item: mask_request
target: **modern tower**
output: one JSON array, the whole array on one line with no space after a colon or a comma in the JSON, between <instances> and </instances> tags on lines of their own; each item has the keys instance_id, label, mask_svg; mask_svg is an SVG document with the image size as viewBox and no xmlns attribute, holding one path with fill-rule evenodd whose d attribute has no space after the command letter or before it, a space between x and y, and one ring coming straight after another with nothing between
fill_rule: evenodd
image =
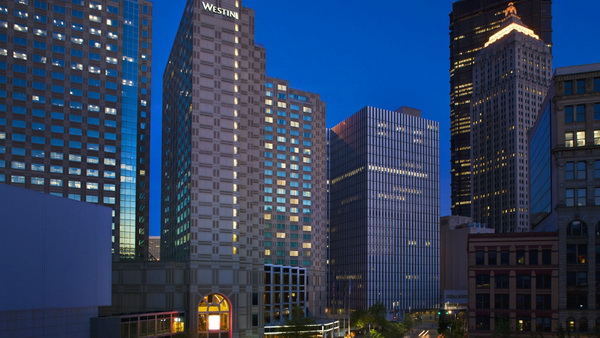
<instances>
[{"instance_id":1,"label":"modern tower","mask_svg":"<svg viewBox=\"0 0 600 338\"><path fill-rule=\"evenodd\" d=\"M439 123L422 118L420 110L404 107L396 111L365 107L330 130L330 272L333 292L331 304L334 310L345 309L366 309L379 301L389 310L403 313L410 310L435 308L439 301Z\"/></svg>"},{"instance_id":2,"label":"modern tower","mask_svg":"<svg viewBox=\"0 0 600 338\"><path fill-rule=\"evenodd\" d=\"M472 67L476 55L482 49L489 38L500 26L509 0L461 0L453 2L450 16L450 85L451 103L450 107L451 115L451 181L452 215L471 216L471 127L470 110L471 96L473 92L473 80ZM518 0L514 2L524 24L531 29L548 45L552 45L551 6L552 0Z\"/></svg>"},{"instance_id":3,"label":"modern tower","mask_svg":"<svg viewBox=\"0 0 600 338\"><path fill-rule=\"evenodd\" d=\"M0 182L78 200L106 205L113 209L113 251L115 259L146 259L149 228L149 162L152 2L144 0L127 0L115 2L73 0L75 1L5 1L0 6Z\"/></svg>"},{"instance_id":4,"label":"modern tower","mask_svg":"<svg viewBox=\"0 0 600 338\"><path fill-rule=\"evenodd\" d=\"M265 105L262 137L264 141L262 156L263 177L261 182L263 195L262 202L264 225L264 250L265 264L272 264L285 269L289 267L306 268L309 280L305 292L299 289L298 303L290 302L294 297L294 287L303 287L289 282L289 295L278 296L279 291L275 286L268 292L265 284L265 294L269 294L271 300L280 299L280 303L274 302L268 310L265 303L265 323L279 322L290 318L294 307L304 309L307 314L318 316L324 314L327 296L326 289L327 204L325 103L321 101L319 95L290 88L288 81L274 78L267 78L265 93ZM305 309L303 302L309 304Z\"/></svg>"},{"instance_id":5,"label":"modern tower","mask_svg":"<svg viewBox=\"0 0 600 338\"><path fill-rule=\"evenodd\" d=\"M497 31L484 46L483 50L476 56L472 69L473 73L473 93L471 101L471 117L472 215L473 220L493 228L499 233L529 231L529 168L527 130L533 126L550 84L552 64L551 49L531 30L526 27L517 15L516 8L510 4L505 13L506 17Z\"/></svg>"}]
</instances>

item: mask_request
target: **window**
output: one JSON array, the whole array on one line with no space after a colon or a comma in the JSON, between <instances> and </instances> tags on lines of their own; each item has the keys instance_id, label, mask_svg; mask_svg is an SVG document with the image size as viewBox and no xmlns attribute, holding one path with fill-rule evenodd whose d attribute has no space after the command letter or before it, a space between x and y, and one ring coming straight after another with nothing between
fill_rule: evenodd
<instances>
[{"instance_id":1,"label":"window","mask_svg":"<svg viewBox=\"0 0 600 338\"><path fill-rule=\"evenodd\" d=\"M600 92L600 77L593 79L593 91L596 92Z\"/></svg>"},{"instance_id":2,"label":"window","mask_svg":"<svg viewBox=\"0 0 600 338\"><path fill-rule=\"evenodd\" d=\"M579 237L586 236L588 235L587 226L584 222L576 220L569 223L567 227L567 236L570 237Z\"/></svg>"},{"instance_id":3,"label":"window","mask_svg":"<svg viewBox=\"0 0 600 338\"><path fill-rule=\"evenodd\" d=\"M500 264L503 265L509 265L509 251L507 250L502 250L501 253L501 258L500 256L501 261Z\"/></svg>"},{"instance_id":4,"label":"window","mask_svg":"<svg viewBox=\"0 0 600 338\"><path fill-rule=\"evenodd\" d=\"M570 81L564 81L564 95L572 95L573 93L573 82L569 80Z\"/></svg>"},{"instance_id":5,"label":"window","mask_svg":"<svg viewBox=\"0 0 600 338\"><path fill-rule=\"evenodd\" d=\"M594 145L600 145L600 130L594 130Z\"/></svg>"},{"instance_id":6,"label":"window","mask_svg":"<svg viewBox=\"0 0 600 338\"><path fill-rule=\"evenodd\" d=\"M524 265L525 263L525 250L517 250L516 253L516 261L517 265Z\"/></svg>"},{"instance_id":7,"label":"window","mask_svg":"<svg viewBox=\"0 0 600 338\"><path fill-rule=\"evenodd\" d=\"M532 265L537 265L539 264L538 259L538 250L536 249L530 249L529 252L529 264Z\"/></svg>"},{"instance_id":8,"label":"window","mask_svg":"<svg viewBox=\"0 0 600 338\"><path fill-rule=\"evenodd\" d=\"M577 108L575 119L576 122L583 122L587 119L585 119L586 114L585 109L585 105L577 105L576 110Z\"/></svg>"},{"instance_id":9,"label":"window","mask_svg":"<svg viewBox=\"0 0 600 338\"><path fill-rule=\"evenodd\" d=\"M509 307L509 295L507 294L495 294L495 303L494 308L497 309L508 309Z\"/></svg>"},{"instance_id":10,"label":"window","mask_svg":"<svg viewBox=\"0 0 600 338\"><path fill-rule=\"evenodd\" d=\"M498 289L508 289L509 285L509 278L508 274L496 274L495 277L495 288Z\"/></svg>"},{"instance_id":11,"label":"window","mask_svg":"<svg viewBox=\"0 0 600 338\"><path fill-rule=\"evenodd\" d=\"M581 161L577 162L577 179L586 179L586 162L584 161Z\"/></svg>"},{"instance_id":12,"label":"window","mask_svg":"<svg viewBox=\"0 0 600 338\"><path fill-rule=\"evenodd\" d=\"M572 132L565 132L565 147L573 147L574 145L574 133Z\"/></svg>"},{"instance_id":13,"label":"window","mask_svg":"<svg viewBox=\"0 0 600 338\"><path fill-rule=\"evenodd\" d=\"M587 264L587 244L567 244L567 264Z\"/></svg>"},{"instance_id":14,"label":"window","mask_svg":"<svg viewBox=\"0 0 600 338\"><path fill-rule=\"evenodd\" d=\"M586 206L587 204L587 188L579 188L581 189L577 189L577 193L576 204L578 206Z\"/></svg>"},{"instance_id":15,"label":"window","mask_svg":"<svg viewBox=\"0 0 600 338\"><path fill-rule=\"evenodd\" d=\"M476 308L479 309L489 309L490 307L490 295L488 294L476 294Z\"/></svg>"},{"instance_id":16,"label":"window","mask_svg":"<svg viewBox=\"0 0 600 338\"><path fill-rule=\"evenodd\" d=\"M567 287L584 287L588 286L588 275L586 271L581 271L577 272L573 271L568 271L567 274Z\"/></svg>"},{"instance_id":17,"label":"window","mask_svg":"<svg viewBox=\"0 0 600 338\"><path fill-rule=\"evenodd\" d=\"M567 292L567 309L587 309L588 307L587 294L587 290L585 291L577 291Z\"/></svg>"},{"instance_id":18,"label":"window","mask_svg":"<svg viewBox=\"0 0 600 338\"><path fill-rule=\"evenodd\" d=\"M594 163L594 178L600 178L600 160L596 160Z\"/></svg>"},{"instance_id":19,"label":"window","mask_svg":"<svg viewBox=\"0 0 600 338\"><path fill-rule=\"evenodd\" d=\"M516 308L519 309L526 310L530 310L531 308L531 295L529 294L517 294L516 297Z\"/></svg>"},{"instance_id":20,"label":"window","mask_svg":"<svg viewBox=\"0 0 600 338\"><path fill-rule=\"evenodd\" d=\"M594 106L594 120L600 120L600 103L595 103Z\"/></svg>"},{"instance_id":21,"label":"window","mask_svg":"<svg viewBox=\"0 0 600 338\"><path fill-rule=\"evenodd\" d=\"M477 274L476 277L476 288L489 288L490 286L490 276L487 274Z\"/></svg>"},{"instance_id":22,"label":"window","mask_svg":"<svg viewBox=\"0 0 600 338\"><path fill-rule=\"evenodd\" d=\"M531 287L531 276L529 275L517 275L516 278L516 287L519 289L530 289Z\"/></svg>"},{"instance_id":23,"label":"window","mask_svg":"<svg viewBox=\"0 0 600 338\"><path fill-rule=\"evenodd\" d=\"M585 146L586 142L585 137L585 131L577 131L575 134L575 143L577 147L584 146Z\"/></svg>"},{"instance_id":24,"label":"window","mask_svg":"<svg viewBox=\"0 0 600 338\"><path fill-rule=\"evenodd\" d=\"M476 317L476 329L479 330L490 330L490 317L488 316L479 315L477 316Z\"/></svg>"},{"instance_id":25,"label":"window","mask_svg":"<svg viewBox=\"0 0 600 338\"><path fill-rule=\"evenodd\" d=\"M537 274L536 277L536 288L539 289L550 289L551 287L551 275L549 274Z\"/></svg>"},{"instance_id":26,"label":"window","mask_svg":"<svg viewBox=\"0 0 600 338\"><path fill-rule=\"evenodd\" d=\"M584 94L585 92L585 79L579 79L577 80L576 81L576 93L579 94Z\"/></svg>"},{"instance_id":27,"label":"window","mask_svg":"<svg viewBox=\"0 0 600 338\"><path fill-rule=\"evenodd\" d=\"M551 308L551 295L547 294L548 295L536 295L536 310L550 310Z\"/></svg>"},{"instance_id":28,"label":"window","mask_svg":"<svg viewBox=\"0 0 600 338\"><path fill-rule=\"evenodd\" d=\"M543 249L542 252L542 264L544 265L548 265L552 264L552 260L551 251L550 249Z\"/></svg>"},{"instance_id":29,"label":"window","mask_svg":"<svg viewBox=\"0 0 600 338\"><path fill-rule=\"evenodd\" d=\"M595 189L594 187L594 205L599 206L600 206L600 187L596 187Z\"/></svg>"},{"instance_id":30,"label":"window","mask_svg":"<svg viewBox=\"0 0 600 338\"><path fill-rule=\"evenodd\" d=\"M565 193L565 205L568 207L573 207L575 204L575 190L573 189L567 189Z\"/></svg>"}]
</instances>

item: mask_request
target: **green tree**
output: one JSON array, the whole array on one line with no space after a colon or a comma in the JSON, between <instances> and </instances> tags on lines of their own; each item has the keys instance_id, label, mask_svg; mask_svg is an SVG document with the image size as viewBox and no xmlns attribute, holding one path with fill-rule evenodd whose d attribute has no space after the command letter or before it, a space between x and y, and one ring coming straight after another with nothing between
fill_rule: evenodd
<instances>
[{"instance_id":1,"label":"green tree","mask_svg":"<svg viewBox=\"0 0 600 338\"><path fill-rule=\"evenodd\" d=\"M405 336L408 332L409 330L401 323L399 323L387 322L383 328L382 329L382 333L384 337L401 337Z\"/></svg>"},{"instance_id":2,"label":"green tree","mask_svg":"<svg viewBox=\"0 0 600 338\"><path fill-rule=\"evenodd\" d=\"M389 337L385 335L373 329L374 330L370 330L367 336L367 337L372 338L384 338Z\"/></svg>"},{"instance_id":3,"label":"green tree","mask_svg":"<svg viewBox=\"0 0 600 338\"><path fill-rule=\"evenodd\" d=\"M505 318L497 318L496 320L495 331L493 336L497 338L510 338L511 334L510 324L508 320Z\"/></svg>"}]
</instances>

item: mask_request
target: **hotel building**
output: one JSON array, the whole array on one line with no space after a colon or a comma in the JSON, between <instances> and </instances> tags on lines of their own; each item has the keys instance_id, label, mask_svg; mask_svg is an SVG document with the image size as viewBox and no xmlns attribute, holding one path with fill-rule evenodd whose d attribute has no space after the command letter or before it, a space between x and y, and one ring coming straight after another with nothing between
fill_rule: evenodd
<instances>
[{"instance_id":1,"label":"hotel building","mask_svg":"<svg viewBox=\"0 0 600 338\"><path fill-rule=\"evenodd\" d=\"M506 17L497 32L491 36L484 48L476 57L472 68L473 74L473 94L471 100L471 121L472 217L474 221L496 229L497 233L529 231L529 183L527 130L533 126L550 84L552 59L550 49L534 32L526 27L517 15L515 7L511 4L506 11Z\"/></svg>"},{"instance_id":2,"label":"hotel building","mask_svg":"<svg viewBox=\"0 0 600 338\"><path fill-rule=\"evenodd\" d=\"M145 0L127 0L115 2L74 0L75 1L4 1L0 6L0 182L77 200L105 205L113 209L112 236L114 259L146 259L148 242L150 101L152 14L152 3Z\"/></svg>"},{"instance_id":3,"label":"hotel building","mask_svg":"<svg viewBox=\"0 0 600 338\"><path fill-rule=\"evenodd\" d=\"M506 0L461 0L453 2L450 17L450 71L451 103L450 107L451 115L451 179L452 215L471 216L471 119L470 112L473 89L473 65L476 55L481 51L491 35L499 28L504 18L504 11L510 1ZM525 25L531 29L548 45L552 44L551 8L552 0L518 0L514 3Z\"/></svg>"},{"instance_id":4,"label":"hotel building","mask_svg":"<svg viewBox=\"0 0 600 338\"><path fill-rule=\"evenodd\" d=\"M420 110L404 107L396 111L365 107L330 130L330 253L331 305L334 311L366 309L378 302L382 303L389 311L403 313L411 310L436 308L439 303L439 123L422 118Z\"/></svg>"},{"instance_id":5,"label":"hotel building","mask_svg":"<svg viewBox=\"0 0 600 338\"><path fill-rule=\"evenodd\" d=\"M178 297L184 297L178 306L169 298L160 303L187 312L187 329L203 337L215 334L238 337L258 336L292 318L292 310L296 308L313 317L323 314L326 300L326 185L325 106L318 95L290 88L287 81L265 77L265 49L254 42L254 11L241 6L241 1L228 0L215 3L207 1L188 1L181 21L164 75L162 216L161 233L161 260L167 269L183 267L191 277Z\"/></svg>"}]
</instances>

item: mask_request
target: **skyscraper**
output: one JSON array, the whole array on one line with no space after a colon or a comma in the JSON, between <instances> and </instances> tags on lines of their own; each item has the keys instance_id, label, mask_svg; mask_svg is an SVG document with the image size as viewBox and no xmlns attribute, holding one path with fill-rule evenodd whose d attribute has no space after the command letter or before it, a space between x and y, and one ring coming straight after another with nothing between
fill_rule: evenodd
<instances>
[{"instance_id":1,"label":"skyscraper","mask_svg":"<svg viewBox=\"0 0 600 338\"><path fill-rule=\"evenodd\" d=\"M148 234L149 158L152 3L145 0L126 0L117 2L77 1L50 1L11 1L0 4L0 128L0 182L23 187L73 199L106 205L113 208L113 252L116 259L146 259Z\"/></svg>"},{"instance_id":2,"label":"skyscraper","mask_svg":"<svg viewBox=\"0 0 600 338\"><path fill-rule=\"evenodd\" d=\"M241 6L241 1L228 0L216 3L190 0L186 6L164 75L162 215L161 234L161 262L182 261L188 264L190 274L196 276L189 286L188 310L199 314L190 319L190 328L203 336L214 333L210 317L220 316L226 324L217 330L223 336L256 336L264 333L263 326L278 325L291 318L294 308L316 317L323 313L326 299L326 206L325 105L316 94L290 88L287 81L265 77L265 50L254 43L254 11Z\"/></svg>"},{"instance_id":3,"label":"skyscraper","mask_svg":"<svg viewBox=\"0 0 600 338\"><path fill-rule=\"evenodd\" d=\"M412 309L428 309L436 307L439 299L439 123L422 118L419 110L405 107L392 111L370 107L365 107L330 130L330 271L332 283L332 308L337 309L366 309L379 301L390 311L396 311L401 314Z\"/></svg>"},{"instance_id":4,"label":"skyscraper","mask_svg":"<svg viewBox=\"0 0 600 338\"><path fill-rule=\"evenodd\" d=\"M264 223L264 240L265 264L271 264L306 268L310 281L307 285L308 314L318 316L324 313L326 300L327 193L326 168L325 103L321 101L319 95L290 88L288 81L274 78L267 78L265 93L265 106L263 122L263 135L264 143L262 155L263 178L261 183L263 187L261 192ZM265 309L265 323L282 321L291 317L292 305L284 294L280 305L274 305L269 310ZM289 315L285 315L285 309L289 309ZM278 306L282 313L278 314Z\"/></svg>"},{"instance_id":5,"label":"skyscraper","mask_svg":"<svg viewBox=\"0 0 600 338\"><path fill-rule=\"evenodd\" d=\"M224 336L232 331L241 336L254 336L260 333L258 296L263 290L262 274L264 261L260 195L257 190L260 184L261 130L264 109L265 49L254 44L254 12L234 0L221 1L217 3L189 0L186 5L163 77L163 168L162 191L161 260L189 261L197 279L190 286L199 297L190 301L208 311L208 305L219 308L230 324L219 329ZM196 320L192 318L191 328L197 326L200 334L208 334L210 312L206 312Z\"/></svg>"},{"instance_id":6,"label":"skyscraper","mask_svg":"<svg viewBox=\"0 0 600 338\"><path fill-rule=\"evenodd\" d=\"M451 125L451 179L452 215L471 216L471 127L470 110L471 96L473 92L473 81L472 66L476 55L483 47L493 33L499 28L504 16L504 11L510 1L504 0L460 0L453 3L450 15L450 47ZM551 10L551 0L519 0L514 2L525 25L532 29L546 44L551 45L552 41Z\"/></svg>"},{"instance_id":7,"label":"skyscraper","mask_svg":"<svg viewBox=\"0 0 600 338\"><path fill-rule=\"evenodd\" d=\"M471 115L472 127L471 138L472 152L472 216L474 221L495 228L497 232L521 232L529 230L529 169L527 131L533 126L550 84L552 64L550 48L531 30L525 27L518 16L514 6L509 6L506 11L506 17L498 31L492 35L482 51L476 56L473 68L474 77Z\"/></svg>"}]
</instances>

